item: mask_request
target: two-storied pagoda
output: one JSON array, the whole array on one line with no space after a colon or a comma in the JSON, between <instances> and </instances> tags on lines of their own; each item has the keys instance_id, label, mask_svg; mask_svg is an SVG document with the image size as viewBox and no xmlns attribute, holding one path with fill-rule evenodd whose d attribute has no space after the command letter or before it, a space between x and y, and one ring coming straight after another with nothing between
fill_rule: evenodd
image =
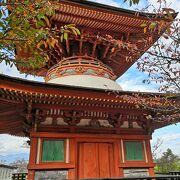
<instances>
[{"instance_id":1,"label":"two-storied pagoda","mask_svg":"<svg viewBox=\"0 0 180 180\"><path fill-rule=\"evenodd\" d=\"M144 52L158 39L159 35L155 33L152 41L146 44L142 39L149 35L144 33L141 24L146 23L150 23L150 18L159 21L161 20L150 14L137 13L133 11L116 8L86 1L75 0L71 1L67 0L61 0L56 15L52 18L53 22L59 25L74 24L81 30L81 37L70 36L68 40L61 44L64 53L58 53L58 48L54 52L54 58L50 59L44 67L36 70L28 68L23 68L19 67L19 71L29 74L34 74L45 77L46 83L33 82L20 79L16 79L1 75L0 78L0 133L6 133L18 136L26 136L30 137L30 156L28 170L28 180L37 180L46 177L69 179L122 177L130 175L154 175L154 164L152 158L150 146L150 141L153 130L167 125L146 119L147 115L154 115L151 111L138 108L135 103L129 102L123 99L122 95L132 96L133 92L126 92L114 81L120 76L139 58L140 54L132 53L132 48L140 49ZM119 44L116 48L112 39L116 39ZM108 93L107 90L111 92L118 91L118 97L116 93ZM22 52L16 52L20 56ZM167 26L171 23L167 21Z\"/></svg>"}]
</instances>

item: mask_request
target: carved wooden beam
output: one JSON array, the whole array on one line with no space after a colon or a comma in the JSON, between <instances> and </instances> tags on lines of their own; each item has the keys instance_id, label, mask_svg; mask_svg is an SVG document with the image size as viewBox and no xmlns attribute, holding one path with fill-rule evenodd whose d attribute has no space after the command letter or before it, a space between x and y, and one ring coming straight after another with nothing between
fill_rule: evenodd
<instances>
[{"instance_id":1,"label":"carved wooden beam","mask_svg":"<svg viewBox=\"0 0 180 180\"><path fill-rule=\"evenodd\" d=\"M66 40L66 47L67 55L70 55L70 51L69 40Z\"/></svg>"},{"instance_id":2,"label":"carved wooden beam","mask_svg":"<svg viewBox=\"0 0 180 180\"><path fill-rule=\"evenodd\" d=\"M151 135L153 131L152 126L152 120L148 119L146 119L146 131L148 135Z\"/></svg>"},{"instance_id":3,"label":"carved wooden beam","mask_svg":"<svg viewBox=\"0 0 180 180\"><path fill-rule=\"evenodd\" d=\"M68 125L74 126L79 123L82 117L83 117L83 113L80 111L65 111L63 117L65 122L69 124Z\"/></svg>"},{"instance_id":4,"label":"carved wooden beam","mask_svg":"<svg viewBox=\"0 0 180 180\"><path fill-rule=\"evenodd\" d=\"M80 55L82 55L83 45L83 40L80 40L79 43L79 51Z\"/></svg>"},{"instance_id":5,"label":"carved wooden beam","mask_svg":"<svg viewBox=\"0 0 180 180\"><path fill-rule=\"evenodd\" d=\"M130 32L127 32L125 38L128 43L130 36Z\"/></svg>"},{"instance_id":6,"label":"carved wooden beam","mask_svg":"<svg viewBox=\"0 0 180 180\"><path fill-rule=\"evenodd\" d=\"M26 120L29 124L31 124L33 119L32 112L32 102L33 101L27 103L27 111L25 116Z\"/></svg>"},{"instance_id":7,"label":"carved wooden beam","mask_svg":"<svg viewBox=\"0 0 180 180\"><path fill-rule=\"evenodd\" d=\"M107 55L110 48L110 46L106 46L104 51L103 52L102 59L106 58Z\"/></svg>"},{"instance_id":8,"label":"carved wooden beam","mask_svg":"<svg viewBox=\"0 0 180 180\"><path fill-rule=\"evenodd\" d=\"M90 122L90 126L93 127L100 127L100 124L98 120L94 118L92 118Z\"/></svg>"},{"instance_id":9,"label":"carved wooden beam","mask_svg":"<svg viewBox=\"0 0 180 180\"><path fill-rule=\"evenodd\" d=\"M108 120L110 125L111 125L116 128L119 128L123 123L122 118L122 114L118 113L114 114L116 113L112 113L110 114L109 115Z\"/></svg>"},{"instance_id":10,"label":"carved wooden beam","mask_svg":"<svg viewBox=\"0 0 180 180\"><path fill-rule=\"evenodd\" d=\"M39 117L39 109L36 109L35 113L34 124L34 131L36 132L38 127L39 119L40 115Z\"/></svg>"},{"instance_id":11,"label":"carved wooden beam","mask_svg":"<svg viewBox=\"0 0 180 180\"><path fill-rule=\"evenodd\" d=\"M97 42L94 42L92 50L92 57L95 57L96 48L97 46Z\"/></svg>"},{"instance_id":12,"label":"carved wooden beam","mask_svg":"<svg viewBox=\"0 0 180 180\"><path fill-rule=\"evenodd\" d=\"M24 117L23 128L23 133L26 134L24 135L28 137L30 133L30 128L31 130L33 120L32 109L32 101L27 101L27 107L25 112L21 114L21 117Z\"/></svg>"}]
</instances>

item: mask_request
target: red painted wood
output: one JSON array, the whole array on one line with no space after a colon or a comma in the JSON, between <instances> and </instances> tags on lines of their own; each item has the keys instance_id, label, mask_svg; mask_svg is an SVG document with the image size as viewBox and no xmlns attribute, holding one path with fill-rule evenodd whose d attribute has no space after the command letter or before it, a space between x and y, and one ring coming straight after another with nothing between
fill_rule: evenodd
<instances>
[{"instance_id":1,"label":"red painted wood","mask_svg":"<svg viewBox=\"0 0 180 180\"><path fill-rule=\"evenodd\" d=\"M119 176L117 177L124 177L124 175L123 168L119 168Z\"/></svg>"},{"instance_id":2,"label":"red painted wood","mask_svg":"<svg viewBox=\"0 0 180 180\"><path fill-rule=\"evenodd\" d=\"M121 174L119 170L119 162L120 162L122 158L121 155L120 140L116 141L115 141L113 146L114 146L113 150L114 156L114 177L121 177Z\"/></svg>"},{"instance_id":3,"label":"red painted wood","mask_svg":"<svg viewBox=\"0 0 180 180\"><path fill-rule=\"evenodd\" d=\"M99 155L98 153L99 163L98 161L99 165L99 177L102 178L111 177L111 167L110 163L112 163L110 159L112 159L111 156L113 155L112 152L112 144L104 143L99 143L98 146L98 151Z\"/></svg>"},{"instance_id":4,"label":"red painted wood","mask_svg":"<svg viewBox=\"0 0 180 180\"><path fill-rule=\"evenodd\" d=\"M28 171L28 180L34 180L35 175L35 171L33 169L32 171Z\"/></svg>"},{"instance_id":5,"label":"red painted wood","mask_svg":"<svg viewBox=\"0 0 180 180\"><path fill-rule=\"evenodd\" d=\"M31 157L28 168L29 172L33 173L37 170L57 170L61 168L68 170L68 179L91 178L95 178L118 177L123 177L123 169L128 168L145 168L149 169L150 176L154 174L153 169L154 165L151 154L149 140L151 138L150 136L140 135L133 136L131 135L122 135L92 134L83 134L53 133L49 133L45 132L43 133L35 132L31 132ZM64 162L64 163L53 162L51 163L44 163L36 164L37 142L37 138L48 139L65 139L69 138L69 163ZM126 140L130 140L141 141L145 140L148 160L148 162L143 161L139 162L135 161L130 162L128 161L122 162L121 142L120 141L121 139ZM31 175L31 179L33 180L33 175Z\"/></svg>"},{"instance_id":6,"label":"red painted wood","mask_svg":"<svg viewBox=\"0 0 180 180\"><path fill-rule=\"evenodd\" d=\"M76 175L75 169L69 169L68 172L68 179L75 179Z\"/></svg>"},{"instance_id":7,"label":"red painted wood","mask_svg":"<svg viewBox=\"0 0 180 180\"><path fill-rule=\"evenodd\" d=\"M28 169L31 170L48 170L59 169L63 168L61 169L71 169L75 168L75 164L71 163L47 163L45 164L46 163L42 164L29 165Z\"/></svg>"},{"instance_id":8,"label":"red painted wood","mask_svg":"<svg viewBox=\"0 0 180 180\"><path fill-rule=\"evenodd\" d=\"M152 152L151 151L150 140L145 140L146 147L147 153L148 162L153 163Z\"/></svg>"},{"instance_id":9,"label":"red painted wood","mask_svg":"<svg viewBox=\"0 0 180 180\"><path fill-rule=\"evenodd\" d=\"M154 169L155 168L149 168L149 175L151 176L155 176Z\"/></svg>"},{"instance_id":10,"label":"red painted wood","mask_svg":"<svg viewBox=\"0 0 180 180\"><path fill-rule=\"evenodd\" d=\"M78 170L79 174L78 178L101 178L114 177L114 165L113 148L113 144L111 143L80 143L79 146L79 165Z\"/></svg>"},{"instance_id":11,"label":"red painted wood","mask_svg":"<svg viewBox=\"0 0 180 180\"><path fill-rule=\"evenodd\" d=\"M74 163L75 165L76 166L72 169L69 169L68 174L68 179L73 179L78 176L76 174L76 169L75 167L77 166L77 162L76 157L77 159L76 154L77 154L76 151L77 151L75 139L69 139L69 163Z\"/></svg>"},{"instance_id":12,"label":"red painted wood","mask_svg":"<svg viewBox=\"0 0 180 180\"><path fill-rule=\"evenodd\" d=\"M111 128L99 127L98 130L93 127L89 127L83 126L85 127L73 126L58 126L60 127L49 125L41 125L37 127L38 132L44 132L44 131L52 133L52 132L69 133L92 133L105 134L103 133L112 134L118 134L115 132L119 131L119 134L124 135L133 135L131 134L141 135L145 134L145 130L141 129L128 129L128 132L127 129L119 128Z\"/></svg>"},{"instance_id":13,"label":"red painted wood","mask_svg":"<svg viewBox=\"0 0 180 180\"><path fill-rule=\"evenodd\" d=\"M71 133L73 134L67 133L59 133L53 132L55 133L43 132L32 132L31 135L31 137L36 137L57 138L84 138L83 140L87 141L86 142L93 138L94 138L98 141L99 139L99 142L107 142L111 141L111 142L115 140L115 139L132 140L146 140L151 139L151 136L145 135L135 135L137 136L131 135L123 135L107 134L79 134Z\"/></svg>"},{"instance_id":14,"label":"red painted wood","mask_svg":"<svg viewBox=\"0 0 180 180\"><path fill-rule=\"evenodd\" d=\"M31 138L30 153L29 160L29 164L35 164L36 162L37 148L37 143L38 139L36 138Z\"/></svg>"},{"instance_id":15,"label":"red painted wood","mask_svg":"<svg viewBox=\"0 0 180 180\"><path fill-rule=\"evenodd\" d=\"M79 172L79 178L98 178L99 176L98 158L98 144L96 143L80 143L79 146L79 168L78 166Z\"/></svg>"}]
</instances>

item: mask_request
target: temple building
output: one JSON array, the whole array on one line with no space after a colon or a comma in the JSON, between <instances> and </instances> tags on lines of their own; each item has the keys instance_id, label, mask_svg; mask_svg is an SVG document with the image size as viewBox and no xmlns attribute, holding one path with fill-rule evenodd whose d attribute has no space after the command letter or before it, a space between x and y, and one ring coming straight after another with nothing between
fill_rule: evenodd
<instances>
[{"instance_id":1,"label":"temple building","mask_svg":"<svg viewBox=\"0 0 180 180\"><path fill-rule=\"evenodd\" d=\"M160 21L161 17L156 17L152 14L138 13L134 11L117 8L87 1L73 0L61 0L56 15L52 17L53 23L61 26L67 24L75 24L81 32L80 36L70 36L66 42L61 43L61 50L55 49L52 57L43 68L35 69L18 67L20 72L45 77L45 83L29 81L21 79L0 75L0 133L5 133L17 136L26 136L30 138L30 154L28 170L28 180L36 180L49 177L67 179L99 178L122 177L126 177L135 175L142 176L154 175L154 165L152 157L150 144L151 136L154 130L162 127L168 125L168 123L154 121L146 117L149 115L153 117L155 113L150 110L139 107L134 101L127 100L125 97L132 97L134 92L123 91L120 85L114 81L126 72L148 48L150 48L165 30L163 28L161 33L155 32L151 41L146 44L144 40L149 34L144 33L141 24L145 23L149 24L151 20ZM17 56L24 55L22 51L17 51ZM142 98L148 98L148 93L144 93ZM133 52L141 48L141 53L135 53ZM167 20L166 27L172 23Z\"/></svg>"},{"instance_id":2,"label":"temple building","mask_svg":"<svg viewBox=\"0 0 180 180\"><path fill-rule=\"evenodd\" d=\"M4 164L0 164L0 179L3 180L11 180L12 179L12 175L15 171L16 172L17 167L6 165Z\"/></svg>"}]
</instances>

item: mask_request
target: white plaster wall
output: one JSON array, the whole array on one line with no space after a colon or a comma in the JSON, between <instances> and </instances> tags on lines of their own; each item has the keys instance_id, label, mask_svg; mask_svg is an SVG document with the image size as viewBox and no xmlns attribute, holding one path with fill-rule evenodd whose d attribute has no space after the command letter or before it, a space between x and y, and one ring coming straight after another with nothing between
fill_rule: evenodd
<instances>
[{"instance_id":1,"label":"white plaster wall","mask_svg":"<svg viewBox=\"0 0 180 180\"><path fill-rule=\"evenodd\" d=\"M70 76L66 76L50 80L48 83L60 84L65 85L77 86L82 87L95 88L107 90L122 90L121 86L114 81L106 78L94 76L88 75L74 75Z\"/></svg>"}]
</instances>

